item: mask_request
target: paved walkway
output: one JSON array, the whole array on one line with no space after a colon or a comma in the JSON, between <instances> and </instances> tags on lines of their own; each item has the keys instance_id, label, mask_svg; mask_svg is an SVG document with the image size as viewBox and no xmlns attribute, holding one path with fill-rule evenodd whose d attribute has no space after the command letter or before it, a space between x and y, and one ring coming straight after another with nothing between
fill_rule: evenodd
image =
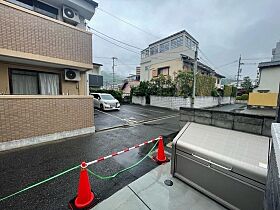
<instances>
[{"instance_id":1,"label":"paved walkway","mask_svg":"<svg viewBox=\"0 0 280 210\"><path fill-rule=\"evenodd\" d=\"M95 206L92 210L102 210L106 209L115 210L144 210L148 209L155 210L186 210L190 209L195 210L224 210L225 208L206 196L202 194L186 184L170 175L170 163L159 166L122 189L107 199ZM168 186L163 183L167 179L171 179L173 182L173 186Z\"/></svg>"}]
</instances>

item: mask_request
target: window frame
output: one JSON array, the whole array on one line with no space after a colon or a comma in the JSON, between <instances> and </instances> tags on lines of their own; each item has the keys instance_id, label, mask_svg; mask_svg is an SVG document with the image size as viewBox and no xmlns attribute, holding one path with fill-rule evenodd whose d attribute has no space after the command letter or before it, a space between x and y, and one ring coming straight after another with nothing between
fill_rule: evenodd
<instances>
[{"instance_id":1,"label":"window frame","mask_svg":"<svg viewBox=\"0 0 280 210\"><path fill-rule=\"evenodd\" d=\"M7 0L10 2L14 4L30 10L34 11L38 13L54 19L58 19L60 8L58 8L43 1L35 0L31 0L32 4L32 6L24 3L19 0ZM39 8L39 5L40 3L52 8L56 10L57 12L57 14L50 12L41 8ZM48 15L49 14L51 15Z\"/></svg>"},{"instance_id":2,"label":"window frame","mask_svg":"<svg viewBox=\"0 0 280 210\"><path fill-rule=\"evenodd\" d=\"M167 76L171 74L169 74L170 72L170 66L164 66L166 67L161 67L157 69L157 76L161 74L164 76ZM167 74L166 75L160 72L160 71L164 70L167 69Z\"/></svg>"},{"instance_id":3,"label":"window frame","mask_svg":"<svg viewBox=\"0 0 280 210\"><path fill-rule=\"evenodd\" d=\"M150 54L151 56L159 53L159 46L157 45L150 47ZM157 51L154 50L155 48L156 50Z\"/></svg>"},{"instance_id":4,"label":"window frame","mask_svg":"<svg viewBox=\"0 0 280 210\"><path fill-rule=\"evenodd\" d=\"M170 49L170 45L169 41L167 41L159 45L159 53L162 53L168 51Z\"/></svg>"},{"instance_id":5,"label":"window frame","mask_svg":"<svg viewBox=\"0 0 280 210\"><path fill-rule=\"evenodd\" d=\"M59 79L59 95L62 95L62 73L49 72L45 71L39 71L26 69L16 68L10 68L8 69L9 83L10 95L20 95L18 94L14 94L13 91L13 83L12 79L13 71L21 71L33 73L35 74L33 75L37 77L38 93L38 95L42 95L41 92L41 87L39 79L39 75L40 73L49 74L54 74L58 75ZM18 73L18 75L25 75L27 74L22 74ZM17 74L16 72L15 74ZM27 93L26 95L28 95Z\"/></svg>"}]
</instances>

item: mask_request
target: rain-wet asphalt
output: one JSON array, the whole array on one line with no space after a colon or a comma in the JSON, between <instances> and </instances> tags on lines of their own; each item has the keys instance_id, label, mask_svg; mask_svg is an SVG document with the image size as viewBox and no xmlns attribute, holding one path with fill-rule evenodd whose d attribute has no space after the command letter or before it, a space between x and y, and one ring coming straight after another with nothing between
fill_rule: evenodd
<instances>
[{"instance_id":1,"label":"rain-wet asphalt","mask_svg":"<svg viewBox=\"0 0 280 210\"><path fill-rule=\"evenodd\" d=\"M167 139L172 135L179 131L179 116L159 120L149 121L156 118L167 116L173 116L179 112L153 107L145 107L133 105L123 105L120 111L108 112L105 113L95 110L95 124L98 131L93 135L59 141L0 153L0 197L8 195L34 183L38 182L78 164L83 160L90 161L96 159L101 156L107 155L142 142L149 139L162 135ZM78 169L49 182L10 198L4 201L0 202L0 209L63 209L67 209L67 202L76 195L79 176L79 169ZM135 180L157 166L151 159L147 159L139 165L139 166L121 174L113 180L101 180L94 177L90 176L91 185L96 197L96 202L100 202L131 182ZM149 145L138 150L134 150L126 153L90 166L91 170L101 175L110 175L133 164L142 158L152 145ZM105 130L110 127L115 129ZM119 127L123 125L128 125L130 126Z\"/></svg>"}]
</instances>

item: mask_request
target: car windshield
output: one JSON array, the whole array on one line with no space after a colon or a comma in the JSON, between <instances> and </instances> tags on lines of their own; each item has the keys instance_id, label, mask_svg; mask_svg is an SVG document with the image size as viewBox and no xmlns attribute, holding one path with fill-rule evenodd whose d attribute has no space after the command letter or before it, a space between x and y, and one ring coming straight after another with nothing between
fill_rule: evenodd
<instances>
[{"instance_id":1,"label":"car windshield","mask_svg":"<svg viewBox=\"0 0 280 210\"><path fill-rule=\"evenodd\" d=\"M104 100L114 100L115 99L112 95L108 94L104 95L101 95L101 98Z\"/></svg>"}]
</instances>

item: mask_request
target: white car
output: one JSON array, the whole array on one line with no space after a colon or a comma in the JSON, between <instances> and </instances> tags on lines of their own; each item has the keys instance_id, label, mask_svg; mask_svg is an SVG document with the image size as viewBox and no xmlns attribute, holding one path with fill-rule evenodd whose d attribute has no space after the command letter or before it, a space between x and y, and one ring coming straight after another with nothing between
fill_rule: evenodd
<instances>
[{"instance_id":1,"label":"white car","mask_svg":"<svg viewBox=\"0 0 280 210\"><path fill-rule=\"evenodd\" d=\"M94 107L98 108L104 111L107 110L120 110L120 104L118 100L114 98L111 94L101 93L93 93L90 95L93 95L94 99Z\"/></svg>"}]
</instances>

